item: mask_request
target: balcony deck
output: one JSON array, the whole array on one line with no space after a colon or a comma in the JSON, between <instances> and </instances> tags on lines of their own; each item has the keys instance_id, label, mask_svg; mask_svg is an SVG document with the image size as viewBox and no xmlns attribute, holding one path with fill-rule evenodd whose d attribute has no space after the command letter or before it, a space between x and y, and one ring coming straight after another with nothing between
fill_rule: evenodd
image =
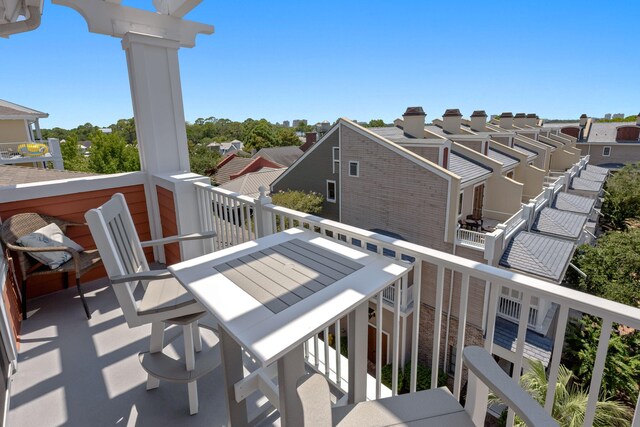
<instances>
[{"instance_id":1,"label":"balcony deck","mask_svg":"<svg viewBox=\"0 0 640 427\"><path fill-rule=\"evenodd\" d=\"M18 371L12 378L10 407L6 425L26 427L59 426L79 427L116 425L125 426L219 426L227 424L227 411L221 369L217 369L199 381L199 414L190 417L186 385L164 382L156 390L146 391L146 375L137 359L137 352L147 349L150 331L149 325L131 329L127 326L114 294L104 279L87 284L85 291L93 318L87 322L74 288L31 300L30 317L23 322ZM265 399L248 399L249 417L257 415ZM213 333L203 329L204 350L218 340ZM261 426L280 425L275 412L270 418L262 419ZM179 352L182 340L179 336L171 345Z\"/></svg>"}]
</instances>

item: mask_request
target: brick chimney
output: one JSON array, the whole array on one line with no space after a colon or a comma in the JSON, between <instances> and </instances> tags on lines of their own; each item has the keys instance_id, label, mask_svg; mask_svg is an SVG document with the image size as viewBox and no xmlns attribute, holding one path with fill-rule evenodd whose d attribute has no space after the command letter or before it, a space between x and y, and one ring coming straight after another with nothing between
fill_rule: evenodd
<instances>
[{"instance_id":1,"label":"brick chimney","mask_svg":"<svg viewBox=\"0 0 640 427\"><path fill-rule=\"evenodd\" d=\"M408 107L403 115L403 129L405 133L415 138L424 138L425 114L422 107L418 106L416 107Z\"/></svg>"},{"instance_id":2,"label":"brick chimney","mask_svg":"<svg viewBox=\"0 0 640 427\"><path fill-rule=\"evenodd\" d=\"M513 123L516 127L523 128L526 126L526 117L525 113L518 113L514 116Z\"/></svg>"},{"instance_id":3,"label":"brick chimney","mask_svg":"<svg viewBox=\"0 0 640 427\"><path fill-rule=\"evenodd\" d=\"M477 110L472 113L471 117L471 130L478 132L486 132L486 123L487 115L484 110Z\"/></svg>"},{"instance_id":4,"label":"brick chimney","mask_svg":"<svg viewBox=\"0 0 640 427\"><path fill-rule=\"evenodd\" d=\"M512 129L513 127L513 114L510 112L503 112L500 116L499 125L501 128L506 129Z\"/></svg>"},{"instance_id":5,"label":"brick chimney","mask_svg":"<svg viewBox=\"0 0 640 427\"><path fill-rule=\"evenodd\" d=\"M447 109L443 115L443 130L448 133L453 134L459 134L460 132L461 123L462 115L458 109Z\"/></svg>"},{"instance_id":6,"label":"brick chimney","mask_svg":"<svg viewBox=\"0 0 640 427\"><path fill-rule=\"evenodd\" d=\"M307 144L314 144L317 140L317 133L315 132L306 132L305 135Z\"/></svg>"},{"instance_id":7,"label":"brick chimney","mask_svg":"<svg viewBox=\"0 0 640 427\"><path fill-rule=\"evenodd\" d=\"M582 127L586 126L588 118L586 114L582 114L579 119L579 125Z\"/></svg>"},{"instance_id":8,"label":"brick chimney","mask_svg":"<svg viewBox=\"0 0 640 427\"><path fill-rule=\"evenodd\" d=\"M531 126L533 127L538 126L538 117L535 113L531 113L526 115L527 120L526 121L527 125Z\"/></svg>"}]
</instances>

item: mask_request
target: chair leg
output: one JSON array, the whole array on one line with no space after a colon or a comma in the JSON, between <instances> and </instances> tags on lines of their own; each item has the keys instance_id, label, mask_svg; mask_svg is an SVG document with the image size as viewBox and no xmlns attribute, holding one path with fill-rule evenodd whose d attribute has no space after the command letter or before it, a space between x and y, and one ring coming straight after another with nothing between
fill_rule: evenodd
<instances>
[{"instance_id":1,"label":"chair leg","mask_svg":"<svg viewBox=\"0 0 640 427\"><path fill-rule=\"evenodd\" d=\"M194 330L199 329L196 322L194 322L183 326L184 345L185 349L186 370L191 371L195 369L194 338L195 333ZM196 414L198 411L197 381L188 382L188 390L190 413L192 415Z\"/></svg>"},{"instance_id":2,"label":"chair leg","mask_svg":"<svg viewBox=\"0 0 640 427\"><path fill-rule=\"evenodd\" d=\"M23 320L27 320L27 282L26 280L22 280L21 295L22 315Z\"/></svg>"},{"instance_id":3,"label":"chair leg","mask_svg":"<svg viewBox=\"0 0 640 427\"><path fill-rule=\"evenodd\" d=\"M76 277L76 285L78 292L79 295L83 304L87 319L91 319L91 315L86 301L82 290L80 284L80 278Z\"/></svg>"},{"instance_id":4,"label":"chair leg","mask_svg":"<svg viewBox=\"0 0 640 427\"><path fill-rule=\"evenodd\" d=\"M164 322L153 322L152 326L150 342L150 353L154 353L161 352L164 346L163 344L164 340ZM148 376L146 389L149 390L154 389L158 387L160 382L159 379L149 374Z\"/></svg>"},{"instance_id":5,"label":"chair leg","mask_svg":"<svg viewBox=\"0 0 640 427\"><path fill-rule=\"evenodd\" d=\"M64 281L63 285L64 289L67 289L69 286L68 279L69 281L69 274L68 272L64 272L63 275L63 281Z\"/></svg>"},{"instance_id":6,"label":"chair leg","mask_svg":"<svg viewBox=\"0 0 640 427\"><path fill-rule=\"evenodd\" d=\"M198 324L198 321L195 321L192 326L193 338L195 352L198 352L202 351L202 340L200 332L200 328Z\"/></svg>"}]
</instances>

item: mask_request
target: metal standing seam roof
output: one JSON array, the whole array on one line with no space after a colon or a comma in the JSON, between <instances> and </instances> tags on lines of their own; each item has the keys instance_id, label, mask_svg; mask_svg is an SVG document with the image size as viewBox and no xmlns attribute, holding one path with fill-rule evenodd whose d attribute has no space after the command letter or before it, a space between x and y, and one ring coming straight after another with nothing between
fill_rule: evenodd
<instances>
[{"instance_id":1,"label":"metal standing seam roof","mask_svg":"<svg viewBox=\"0 0 640 427\"><path fill-rule=\"evenodd\" d=\"M263 168L262 170L255 172L248 173L235 179L231 180L219 187L221 188L248 196L256 198L259 196L259 188L263 185L266 189L268 195L271 183L277 179L287 168L274 169L270 168Z\"/></svg>"},{"instance_id":2,"label":"metal standing seam roof","mask_svg":"<svg viewBox=\"0 0 640 427\"><path fill-rule=\"evenodd\" d=\"M582 214L545 207L540 212L533 223L531 230L546 234L577 240L580 236L587 219L586 215Z\"/></svg>"},{"instance_id":3,"label":"metal standing seam roof","mask_svg":"<svg viewBox=\"0 0 640 427\"><path fill-rule=\"evenodd\" d=\"M522 231L512 238L503 254L499 263L500 266L516 270L558 283L560 282L565 271L572 257L575 245L571 241L545 236L540 234Z\"/></svg>"},{"instance_id":4,"label":"metal standing seam roof","mask_svg":"<svg viewBox=\"0 0 640 427\"><path fill-rule=\"evenodd\" d=\"M489 175L494 171L492 169L454 151L452 151L449 160L449 166L448 170L461 177L461 183L463 183L477 179Z\"/></svg>"},{"instance_id":5,"label":"metal standing seam roof","mask_svg":"<svg viewBox=\"0 0 640 427\"><path fill-rule=\"evenodd\" d=\"M595 204L595 200L591 198L569 193L565 192L559 192L556 197L552 205L552 208L564 211L586 214L590 214Z\"/></svg>"},{"instance_id":6,"label":"metal standing seam roof","mask_svg":"<svg viewBox=\"0 0 640 427\"><path fill-rule=\"evenodd\" d=\"M551 339L543 336L531 330L527 329L525 337L524 352L524 356L531 360L539 360L546 367L549 363L553 347ZM508 350L515 352L517 343L518 325L508 320L496 316L496 318L493 342Z\"/></svg>"},{"instance_id":7,"label":"metal standing seam roof","mask_svg":"<svg viewBox=\"0 0 640 427\"><path fill-rule=\"evenodd\" d=\"M576 190L580 190L598 192L602 189L603 182L599 182L579 177L574 177L571 182L570 188Z\"/></svg>"},{"instance_id":8,"label":"metal standing seam roof","mask_svg":"<svg viewBox=\"0 0 640 427\"><path fill-rule=\"evenodd\" d=\"M494 148L489 148L488 153L488 157L497 161L503 164L503 169L506 169L518 164L519 160L518 159L498 150L492 149Z\"/></svg>"},{"instance_id":9,"label":"metal standing seam roof","mask_svg":"<svg viewBox=\"0 0 640 427\"><path fill-rule=\"evenodd\" d=\"M297 146L285 146L283 147L269 147L260 149L257 153L252 156L253 158L262 157L283 166L290 167L304 152Z\"/></svg>"},{"instance_id":10,"label":"metal standing seam roof","mask_svg":"<svg viewBox=\"0 0 640 427\"><path fill-rule=\"evenodd\" d=\"M584 170L580 172L579 177L582 178L593 181L600 182L605 182L605 181L607 177L608 176Z\"/></svg>"},{"instance_id":11,"label":"metal standing seam roof","mask_svg":"<svg viewBox=\"0 0 640 427\"><path fill-rule=\"evenodd\" d=\"M528 156L528 160L531 160L537 157L538 153L528 149L516 144L514 144L512 148L515 150L527 155Z\"/></svg>"}]
</instances>

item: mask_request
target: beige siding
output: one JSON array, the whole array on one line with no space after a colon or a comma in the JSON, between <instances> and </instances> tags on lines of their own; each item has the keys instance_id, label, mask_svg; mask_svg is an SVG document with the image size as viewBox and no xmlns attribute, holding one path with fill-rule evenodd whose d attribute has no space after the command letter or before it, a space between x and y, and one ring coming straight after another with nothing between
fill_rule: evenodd
<instances>
[{"instance_id":1,"label":"beige siding","mask_svg":"<svg viewBox=\"0 0 640 427\"><path fill-rule=\"evenodd\" d=\"M411 242L439 249L450 250L450 245L444 243L448 196L448 184L447 180L343 125L341 129L342 182L340 192L344 196L341 200L342 222L366 229L382 229L399 234ZM348 161L359 161L360 177L348 177Z\"/></svg>"},{"instance_id":2,"label":"beige siding","mask_svg":"<svg viewBox=\"0 0 640 427\"><path fill-rule=\"evenodd\" d=\"M590 155L589 164L596 165L610 163L620 163L624 164L629 163L635 163L640 162L640 144L636 143L614 143L606 143L592 144L578 143L577 147L581 149L581 155L584 156L588 154ZM606 157L602 155L604 146L611 147L610 156Z\"/></svg>"},{"instance_id":3,"label":"beige siding","mask_svg":"<svg viewBox=\"0 0 640 427\"><path fill-rule=\"evenodd\" d=\"M324 140L318 143L319 145L313 147L311 152L305 157L288 170L286 175L273 187L274 191L298 190L318 192L324 196L325 200L321 216L328 219L339 220L339 204L341 196L340 191L336 191L336 203L326 201L326 180L334 180L336 183L337 190L340 186L339 173L333 173L333 165L332 161L333 147L339 147L339 133L336 131Z\"/></svg>"},{"instance_id":4,"label":"beige siding","mask_svg":"<svg viewBox=\"0 0 640 427\"><path fill-rule=\"evenodd\" d=\"M27 132L26 126L24 120L0 120L0 143L9 142L22 142L29 141L30 139Z\"/></svg>"}]
</instances>

